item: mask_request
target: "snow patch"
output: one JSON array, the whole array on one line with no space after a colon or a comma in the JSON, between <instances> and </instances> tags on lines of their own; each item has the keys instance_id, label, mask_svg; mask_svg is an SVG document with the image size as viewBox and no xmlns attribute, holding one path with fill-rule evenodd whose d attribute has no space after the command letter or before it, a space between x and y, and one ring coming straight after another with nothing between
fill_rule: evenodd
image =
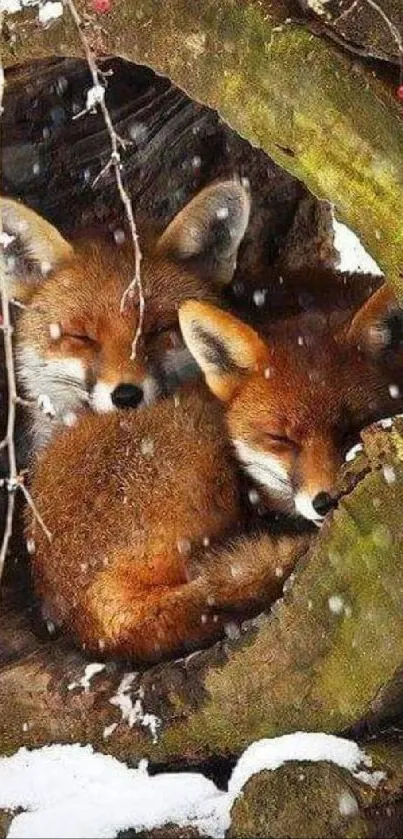
<instances>
[{"instance_id":1,"label":"snow patch","mask_svg":"<svg viewBox=\"0 0 403 839\"><path fill-rule=\"evenodd\" d=\"M63 15L63 3L53 0L48 0L44 4L40 6L38 16L40 23L44 25L51 21L60 17Z\"/></svg>"},{"instance_id":2,"label":"snow patch","mask_svg":"<svg viewBox=\"0 0 403 839\"><path fill-rule=\"evenodd\" d=\"M360 443L358 443L351 447L345 455L345 463L353 461L358 454L364 450L364 448L363 444L359 442Z\"/></svg>"},{"instance_id":3,"label":"snow patch","mask_svg":"<svg viewBox=\"0 0 403 839\"><path fill-rule=\"evenodd\" d=\"M40 394L38 397L37 402L39 409L47 416L52 418L56 416L56 410L48 394Z\"/></svg>"},{"instance_id":4,"label":"snow patch","mask_svg":"<svg viewBox=\"0 0 403 839\"><path fill-rule=\"evenodd\" d=\"M339 254L339 259L337 269L343 273L367 273L376 276L383 276L383 273L373 258L367 252L361 243L357 235L345 225L337 220L333 213L334 242L333 243L335 248Z\"/></svg>"},{"instance_id":5,"label":"snow patch","mask_svg":"<svg viewBox=\"0 0 403 839\"><path fill-rule=\"evenodd\" d=\"M0 11L14 14L19 12L26 8L30 7L39 6L38 17L41 24L45 25L49 22L62 16L63 14L63 3L58 0L47 0L43 3L40 3L39 0L0 0Z\"/></svg>"},{"instance_id":6,"label":"snow patch","mask_svg":"<svg viewBox=\"0 0 403 839\"><path fill-rule=\"evenodd\" d=\"M105 664L99 663L94 662L89 664L85 667L84 674L82 678L69 684L68 689L69 691L73 690L77 688L82 688L86 694L89 692L91 680L95 675L101 672L105 669Z\"/></svg>"},{"instance_id":7,"label":"snow patch","mask_svg":"<svg viewBox=\"0 0 403 839\"><path fill-rule=\"evenodd\" d=\"M37 5L40 0L0 0L0 11L9 13L10 14L16 13L27 7Z\"/></svg>"},{"instance_id":8,"label":"snow patch","mask_svg":"<svg viewBox=\"0 0 403 839\"><path fill-rule=\"evenodd\" d=\"M53 745L32 751L22 748L13 756L0 759L0 808L11 810L22 808L26 810L13 818L8 835L9 839L45 839L56 836L62 839L115 837L119 831L131 828L137 831L147 831L172 823L182 827L192 826L202 834L218 839L224 836L230 824L230 811L235 800L250 777L261 770L275 770L289 760L328 761L346 769L365 783L375 785L384 777L383 773L370 771L371 760L354 742L323 733L300 732L276 738L260 740L249 747L240 758L231 776L227 793L219 791L215 784L200 773L163 773L149 777L146 761L141 761L137 769L131 769L111 756L93 752L92 746L70 745ZM339 800L340 811L346 814L353 809L353 801ZM136 674L127 674L124 695L131 686Z\"/></svg>"},{"instance_id":9,"label":"snow patch","mask_svg":"<svg viewBox=\"0 0 403 839\"><path fill-rule=\"evenodd\" d=\"M134 672L124 675L118 687L116 694L110 698L109 702L120 709L122 722L126 722L131 729L136 723L148 729L151 735L153 743L156 743L158 739L158 731L161 725L161 721L156 715L144 711L143 705L144 693L141 687L137 692L137 697L133 703L131 693L132 685L138 674Z\"/></svg>"}]
</instances>

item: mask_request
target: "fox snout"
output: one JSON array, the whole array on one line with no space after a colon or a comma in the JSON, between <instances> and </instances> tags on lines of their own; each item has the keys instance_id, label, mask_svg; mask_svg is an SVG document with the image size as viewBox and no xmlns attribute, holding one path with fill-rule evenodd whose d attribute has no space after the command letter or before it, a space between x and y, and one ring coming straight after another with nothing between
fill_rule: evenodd
<instances>
[{"instance_id":1,"label":"fox snout","mask_svg":"<svg viewBox=\"0 0 403 839\"><path fill-rule=\"evenodd\" d=\"M104 413L118 409L131 409L141 407L152 403L156 399L159 390L157 379L150 375L146 375L137 382L124 381L109 383L100 379L96 382L91 393L90 400L90 404L93 410L97 413Z\"/></svg>"},{"instance_id":2,"label":"fox snout","mask_svg":"<svg viewBox=\"0 0 403 839\"><path fill-rule=\"evenodd\" d=\"M299 453L295 471L295 485L298 487L294 497L295 511L305 518L319 525L325 517L337 504L337 498L335 488L339 471L343 461L341 452L333 441L331 432L327 434L314 434L306 439Z\"/></svg>"},{"instance_id":3,"label":"fox snout","mask_svg":"<svg viewBox=\"0 0 403 839\"><path fill-rule=\"evenodd\" d=\"M337 497L326 491L321 490L312 496L309 492L303 491L297 492L294 499L296 512L308 520L312 521L319 526L325 517L337 504Z\"/></svg>"}]
</instances>

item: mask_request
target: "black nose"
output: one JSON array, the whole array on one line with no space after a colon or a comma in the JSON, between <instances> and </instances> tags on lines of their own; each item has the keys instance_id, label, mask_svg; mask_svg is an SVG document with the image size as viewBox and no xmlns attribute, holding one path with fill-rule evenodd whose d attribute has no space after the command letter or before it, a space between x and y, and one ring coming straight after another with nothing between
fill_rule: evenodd
<instances>
[{"instance_id":1,"label":"black nose","mask_svg":"<svg viewBox=\"0 0 403 839\"><path fill-rule=\"evenodd\" d=\"M113 404L118 408L136 408L143 399L143 389L137 386L130 384L119 384L114 390L111 396Z\"/></svg>"},{"instance_id":2,"label":"black nose","mask_svg":"<svg viewBox=\"0 0 403 839\"><path fill-rule=\"evenodd\" d=\"M334 499L326 492L320 492L314 497L312 501L312 505L314 509L320 516L324 516L334 507L336 503Z\"/></svg>"}]
</instances>

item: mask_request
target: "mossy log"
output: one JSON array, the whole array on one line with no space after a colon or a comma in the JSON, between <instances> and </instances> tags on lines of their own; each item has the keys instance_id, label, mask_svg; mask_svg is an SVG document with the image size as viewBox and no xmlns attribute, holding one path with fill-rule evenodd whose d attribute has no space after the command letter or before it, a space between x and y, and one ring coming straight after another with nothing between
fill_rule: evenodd
<instances>
[{"instance_id":1,"label":"mossy log","mask_svg":"<svg viewBox=\"0 0 403 839\"><path fill-rule=\"evenodd\" d=\"M34 746L52 742L88 742L125 760L146 757L157 763L197 763L214 756L236 755L253 740L299 730L345 731L363 720L378 720L396 714L403 696L403 580L402 541L403 465L399 451L401 439L397 433L370 429L365 437L370 460L352 470L368 472L341 502L331 521L326 523L308 558L301 561L283 599L268 613L244 625L240 638L223 642L180 661L163 664L125 680L124 701L111 703L124 672L114 661L94 677L87 690L80 684L86 663L83 656L62 641L38 641L26 616L11 606L1 620L2 664L0 671L0 753L11 753L22 744ZM161 722L155 737L150 720L145 714L155 714ZM130 706L130 698L137 709L123 720L121 709ZM387 457L389 471L379 468L379 457Z\"/></svg>"},{"instance_id":2,"label":"mossy log","mask_svg":"<svg viewBox=\"0 0 403 839\"><path fill-rule=\"evenodd\" d=\"M113 53L150 66L169 77L192 97L214 108L242 135L263 149L278 163L302 180L312 192L333 202L339 215L358 232L397 290L402 294L403 230L400 213L403 202L403 146L402 109L390 89L361 64L353 63L327 39L313 36L306 27L288 19L291 3L223 0L207 0L201 4L178 0L161 3L157 0L115 0L110 13L99 18L90 14L84 1L77 6L85 15L86 32L95 50L105 53ZM2 51L8 64L56 54L76 55L81 52L77 34L67 12L49 28L43 30L35 22L35 11L27 11L22 16L5 19L10 31Z\"/></svg>"}]
</instances>

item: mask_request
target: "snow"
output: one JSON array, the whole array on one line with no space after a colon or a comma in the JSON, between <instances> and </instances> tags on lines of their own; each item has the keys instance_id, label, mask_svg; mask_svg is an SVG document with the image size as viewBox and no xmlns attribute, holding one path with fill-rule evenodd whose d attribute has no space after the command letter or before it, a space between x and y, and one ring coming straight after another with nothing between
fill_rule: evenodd
<instances>
[{"instance_id":1,"label":"snow","mask_svg":"<svg viewBox=\"0 0 403 839\"><path fill-rule=\"evenodd\" d=\"M154 744L158 739L158 730L161 724L161 720L156 715L144 711L143 704L144 695L141 687L137 692L137 697L134 702L130 693L132 689L133 683L137 677L137 673L133 672L124 675L119 685L116 694L108 701L113 705L119 708L121 715L121 720L127 723L131 729L136 723L149 730Z\"/></svg>"},{"instance_id":2,"label":"snow","mask_svg":"<svg viewBox=\"0 0 403 839\"><path fill-rule=\"evenodd\" d=\"M83 677L77 681L72 682L68 686L69 691L73 690L77 688L82 688L86 693L89 692L91 680L95 675L101 673L105 668L105 664L94 662L86 665Z\"/></svg>"},{"instance_id":3,"label":"snow","mask_svg":"<svg viewBox=\"0 0 403 839\"><path fill-rule=\"evenodd\" d=\"M49 325L49 333L51 340L55 341L60 339L62 332L60 323L54 322Z\"/></svg>"},{"instance_id":4,"label":"snow","mask_svg":"<svg viewBox=\"0 0 403 839\"><path fill-rule=\"evenodd\" d=\"M38 0L0 0L0 11L5 12L11 13L15 13L20 11L24 8L30 6L37 5Z\"/></svg>"},{"instance_id":5,"label":"snow","mask_svg":"<svg viewBox=\"0 0 403 839\"><path fill-rule=\"evenodd\" d=\"M345 790L339 797L339 810L340 814L344 817L350 817L357 814L359 810L357 800L352 794Z\"/></svg>"},{"instance_id":6,"label":"snow","mask_svg":"<svg viewBox=\"0 0 403 839\"><path fill-rule=\"evenodd\" d=\"M362 245L357 235L345 225L337 220L333 214L334 242L334 246L339 254L339 262L337 267L340 272L350 272L367 273L376 276L383 276L383 273L377 264L367 252Z\"/></svg>"},{"instance_id":7,"label":"snow","mask_svg":"<svg viewBox=\"0 0 403 839\"><path fill-rule=\"evenodd\" d=\"M277 738L260 740L252 744L241 756L231 776L227 792L219 791L215 784L200 773L163 773L149 777L146 761L141 761L137 769L131 769L111 756L96 753L90 745L53 745L32 751L22 748L13 756L0 759L0 808L11 810L23 808L13 819L8 834L9 839L37 839L57 836L62 839L115 837L119 831L131 828L137 831L154 829L172 823L181 827L192 826L202 834L218 839L224 836L230 822L231 807L249 778L261 770L275 770L289 760L329 761L347 770L366 784L375 785L384 777L382 773L370 771L371 761L356 743L324 733L297 732ZM346 812L353 808L353 801L340 800L340 810ZM133 680L126 679L125 689L131 686Z\"/></svg>"},{"instance_id":8,"label":"snow","mask_svg":"<svg viewBox=\"0 0 403 839\"><path fill-rule=\"evenodd\" d=\"M12 14L22 11L25 8L39 5L38 17L41 24L45 25L49 22L63 15L63 3L58 0L47 0L45 3L39 4L39 0L0 0L0 11L6 12Z\"/></svg>"},{"instance_id":9,"label":"snow","mask_svg":"<svg viewBox=\"0 0 403 839\"><path fill-rule=\"evenodd\" d=\"M344 610L344 601L340 595L333 595L328 598L328 604L329 608L332 613L337 615L341 614Z\"/></svg>"},{"instance_id":10,"label":"snow","mask_svg":"<svg viewBox=\"0 0 403 839\"><path fill-rule=\"evenodd\" d=\"M16 237L12 235L9 235L7 232L3 231L0 235L0 243L5 250L13 241L14 241Z\"/></svg>"},{"instance_id":11,"label":"snow","mask_svg":"<svg viewBox=\"0 0 403 839\"><path fill-rule=\"evenodd\" d=\"M396 474L392 466L388 465L384 465L382 468L383 473L386 483L390 485L396 482Z\"/></svg>"},{"instance_id":12,"label":"snow","mask_svg":"<svg viewBox=\"0 0 403 839\"><path fill-rule=\"evenodd\" d=\"M400 397L400 390L397 384L390 384L388 388L391 398L396 399Z\"/></svg>"},{"instance_id":13,"label":"snow","mask_svg":"<svg viewBox=\"0 0 403 839\"><path fill-rule=\"evenodd\" d=\"M364 450L363 444L359 442L349 449L347 453L345 455L345 462L349 462L353 461L358 454Z\"/></svg>"},{"instance_id":14,"label":"snow","mask_svg":"<svg viewBox=\"0 0 403 839\"><path fill-rule=\"evenodd\" d=\"M105 89L101 84L96 84L91 87L87 92L86 101L86 106L85 111L92 111L96 109L97 105L103 103L105 96Z\"/></svg>"},{"instance_id":15,"label":"snow","mask_svg":"<svg viewBox=\"0 0 403 839\"><path fill-rule=\"evenodd\" d=\"M49 22L63 15L63 6L62 2L56 2L53 0L48 0L44 4L40 6L38 15L40 23L44 25Z\"/></svg>"},{"instance_id":16,"label":"snow","mask_svg":"<svg viewBox=\"0 0 403 839\"><path fill-rule=\"evenodd\" d=\"M56 410L48 394L40 394L38 397L37 402L39 409L47 416L52 417L56 417Z\"/></svg>"}]
</instances>

